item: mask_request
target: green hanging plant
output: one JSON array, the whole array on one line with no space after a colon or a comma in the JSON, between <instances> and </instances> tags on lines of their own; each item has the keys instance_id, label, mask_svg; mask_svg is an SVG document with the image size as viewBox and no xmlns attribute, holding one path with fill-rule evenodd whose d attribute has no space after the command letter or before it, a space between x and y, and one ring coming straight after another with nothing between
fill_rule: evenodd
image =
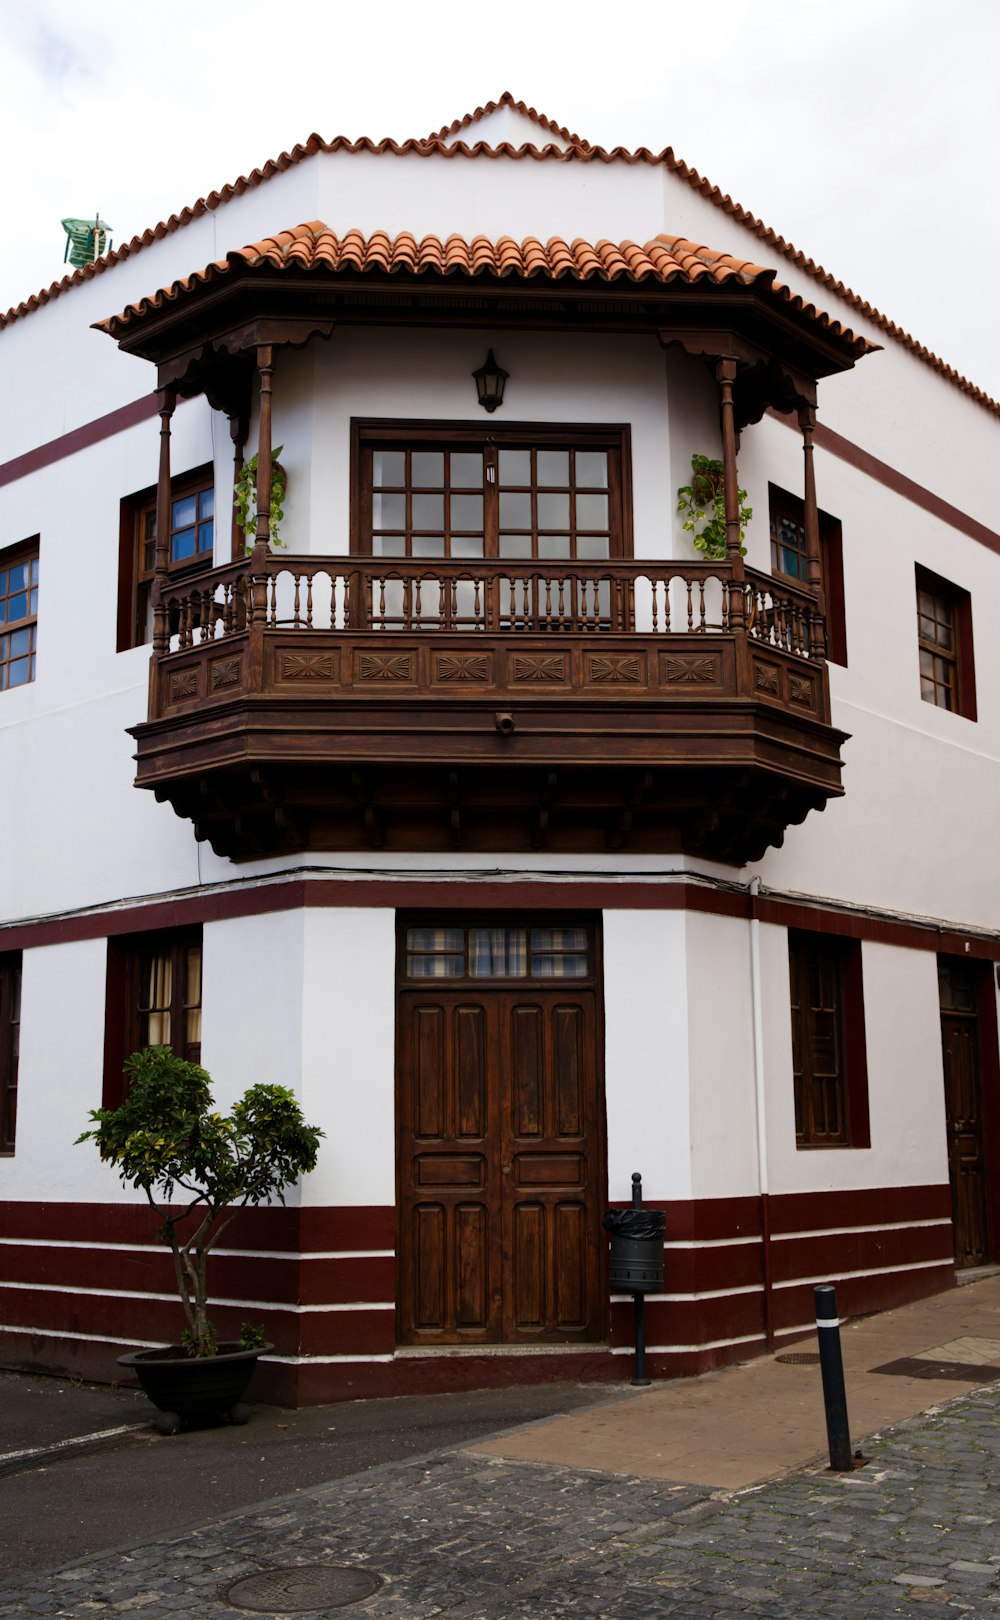
<instances>
[{"instance_id":1,"label":"green hanging plant","mask_svg":"<svg viewBox=\"0 0 1000 1620\"><path fill-rule=\"evenodd\" d=\"M723 464L721 460L694 453L691 460L692 470L691 484L678 488L678 512L685 515L683 530L692 534L694 547L711 560L723 561L727 554ZM752 508L745 505L747 490L738 489L740 555L745 556L748 552L742 543L745 537L745 526L752 517ZM695 531L698 524L705 525L700 531Z\"/></svg>"},{"instance_id":2,"label":"green hanging plant","mask_svg":"<svg viewBox=\"0 0 1000 1620\"><path fill-rule=\"evenodd\" d=\"M251 549L251 542L257 535L257 483L258 455L254 454L244 464L234 486L234 506L239 527L247 538L247 551ZM287 485L287 474L279 460L283 445L272 450L272 478L269 534L270 542L277 548L281 548L280 525L284 516L284 501Z\"/></svg>"}]
</instances>

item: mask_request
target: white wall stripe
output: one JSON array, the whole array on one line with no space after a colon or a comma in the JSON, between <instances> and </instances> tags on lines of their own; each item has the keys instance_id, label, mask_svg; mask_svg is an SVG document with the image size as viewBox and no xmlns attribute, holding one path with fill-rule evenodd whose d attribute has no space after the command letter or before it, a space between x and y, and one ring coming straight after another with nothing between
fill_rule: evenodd
<instances>
[{"instance_id":1,"label":"white wall stripe","mask_svg":"<svg viewBox=\"0 0 1000 1620\"><path fill-rule=\"evenodd\" d=\"M777 1242L845 1235L851 1236L882 1231L907 1231L921 1228L952 1227L951 1217L938 1218L908 1222L880 1223L863 1226L850 1226L820 1229L812 1229L793 1232L772 1233L772 1241Z\"/></svg>"},{"instance_id":2,"label":"white wall stripe","mask_svg":"<svg viewBox=\"0 0 1000 1620\"><path fill-rule=\"evenodd\" d=\"M53 1329L24 1325L12 1325L0 1323L0 1333L6 1333L29 1336L39 1336L80 1341L89 1343L119 1345L130 1348L163 1348L162 1340L150 1341L132 1337L120 1338L99 1334L90 1334L60 1329Z\"/></svg>"},{"instance_id":3,"label":"white wall stripe","mask_svg":"<svg viewBox=\"0 0 1000 1620\"><path fill-rule=\"evenodd\" d=\"M764 1293L763 1283L750 1285L742 1285L730 1288L684 1293L646 1293L646 1301L687 1302L717 1298L728 1298L739 1295ZM611 1297L612 1301L631 1301L632 1295L623 1293L613 1293Z\"/></svg>"},{"instance_id":4,"label":"white wall stripe","mask_svg":"<svg viewBox=\"0 0 1000 1620\"><path fill-rule=\"evenodd\" d=\"M297 1314L363 1311L388 1311L396 1309L394 1302L365 1302L359 1301L309 1304L210 1296L207 1304L214 1307L232 1307L243 1309L282 1311ZM77 1286L0 1280L0 1288L32 1292L46 1292L71 1294L75 1297L130 1299L177 1304L178 1294L119 1289L81 1288Z\"/></svg>"},{"instance_id":5,"label":"white wall stripe","mask_svg":"<svg viewBox=\"0 0 1000 1620\"><path fill-rule=\"evenodd\" d=\"M235 1258L289 1260L294 1261L354 1259L395 1258L395 1250L292 1251L263 1251L220 1247L212 1251L215 1255ZM146 1244L52 1239L0 1237L0 1244L15 1247L36 1247L60 1249L81 1249L104 1252L154 1253L169 1252L152 1242Z\"/></svg>"}]
</instances>

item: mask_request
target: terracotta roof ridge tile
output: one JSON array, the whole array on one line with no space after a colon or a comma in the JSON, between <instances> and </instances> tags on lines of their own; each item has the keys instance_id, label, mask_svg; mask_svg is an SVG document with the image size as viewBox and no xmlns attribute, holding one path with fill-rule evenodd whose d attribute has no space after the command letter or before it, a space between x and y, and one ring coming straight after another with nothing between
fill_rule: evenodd
<instances>
[{"instance_id":1,"label":"terracotta roof ridge tile","mask_svg":"<svg viewBox=\"0 0 1000 1620\"><path fill-rule=\"evenodd\" d=\"M493 113L505 107L518 112L540 126L582 151L591 151L590 143L534 108L514 98L511 92L505 90L497 100L488 102L429 135L427 141L442 142L459 131L481 121Z\"/></svg>"}]
</instances>

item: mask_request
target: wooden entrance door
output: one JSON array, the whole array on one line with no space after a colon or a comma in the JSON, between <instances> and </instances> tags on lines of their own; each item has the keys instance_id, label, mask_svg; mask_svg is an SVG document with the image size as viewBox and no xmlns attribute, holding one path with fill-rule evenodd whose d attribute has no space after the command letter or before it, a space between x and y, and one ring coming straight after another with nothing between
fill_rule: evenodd
<instances>
[{"instance_id":1,"label":"wooden entrance door","mask_svg":"<svg viewBox=\"0 0 1000 1620\"><path fill-rule=\"evenodd\" d=\"M956 1266L962 1268L986 1264L990 1257L986 1176L984 1153L980 1052L975 971L963 962L941 959L938 964L949 1167L952 1198Z\"/></svg>"},{"instance_id":2,"label":"wooden entrance door","mask_svg":"<svg viewBox=\"0 0 1000 1620\"><path fill-rule=\"evenodd\" d=\"M602 1232L604 1160L596 987L590 929L484 927L408 928L402 938L398 1041L398 1339L405 1344L559 1343L602 1339L606 1332ZM440 939L458 949L420 954L407 945ZM476 946L487 931L493 938L485 960ZM531 950L533 941L547 947L554 942L583 949Z\"/></svg>"}]
</instances>

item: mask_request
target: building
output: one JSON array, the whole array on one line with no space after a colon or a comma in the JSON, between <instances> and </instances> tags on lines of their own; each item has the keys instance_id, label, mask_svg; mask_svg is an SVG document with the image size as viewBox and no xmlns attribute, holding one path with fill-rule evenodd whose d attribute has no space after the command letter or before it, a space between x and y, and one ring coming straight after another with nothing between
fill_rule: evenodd
<instances>
[{"instance_id":1,"label":"building","mask_svg":"<svg viewBox=\"0 0 1000 1620\"><path fill-rule=\"evenodd\" d=\"M1000 645L987 632L998 581L998 405L669 153L602 151L506 96L431 137L402 143L313 139L0 317L4 462L0 466L0 1074L3 1096L0 1352L5 1365L109 1377L120 1350L176 1335L172 1281L146 1212L76 1138L90 1108L120 1096L122 1056L159 1040L205 1062L223 1104L254 1080L290 1083L326 1137L317 1169L285 1207L242 1215L215 1266L220 1330L263 1319L277 1352L260 1371L273 1396L304 1401L528 1379L623 1377L631 1347L631 1303L608 1297L603 1210L628 1198L633 1171L667 1217L666 1286L646 1308L652 1372L693 1373L808 1332L814 1282L836 1281L845 1315L878 1309L951 1285L956 1271L1000 1260L997 861L988 837L999 785ZM698 553L676 507L697 453L724 463L725 554ZM261 519L251 549L231 516L233 478L259 453ZM267 474L280 446L281 548L269 545ZM740 488L753 513L740 543Z\"/></svg>"}]
</instances>

